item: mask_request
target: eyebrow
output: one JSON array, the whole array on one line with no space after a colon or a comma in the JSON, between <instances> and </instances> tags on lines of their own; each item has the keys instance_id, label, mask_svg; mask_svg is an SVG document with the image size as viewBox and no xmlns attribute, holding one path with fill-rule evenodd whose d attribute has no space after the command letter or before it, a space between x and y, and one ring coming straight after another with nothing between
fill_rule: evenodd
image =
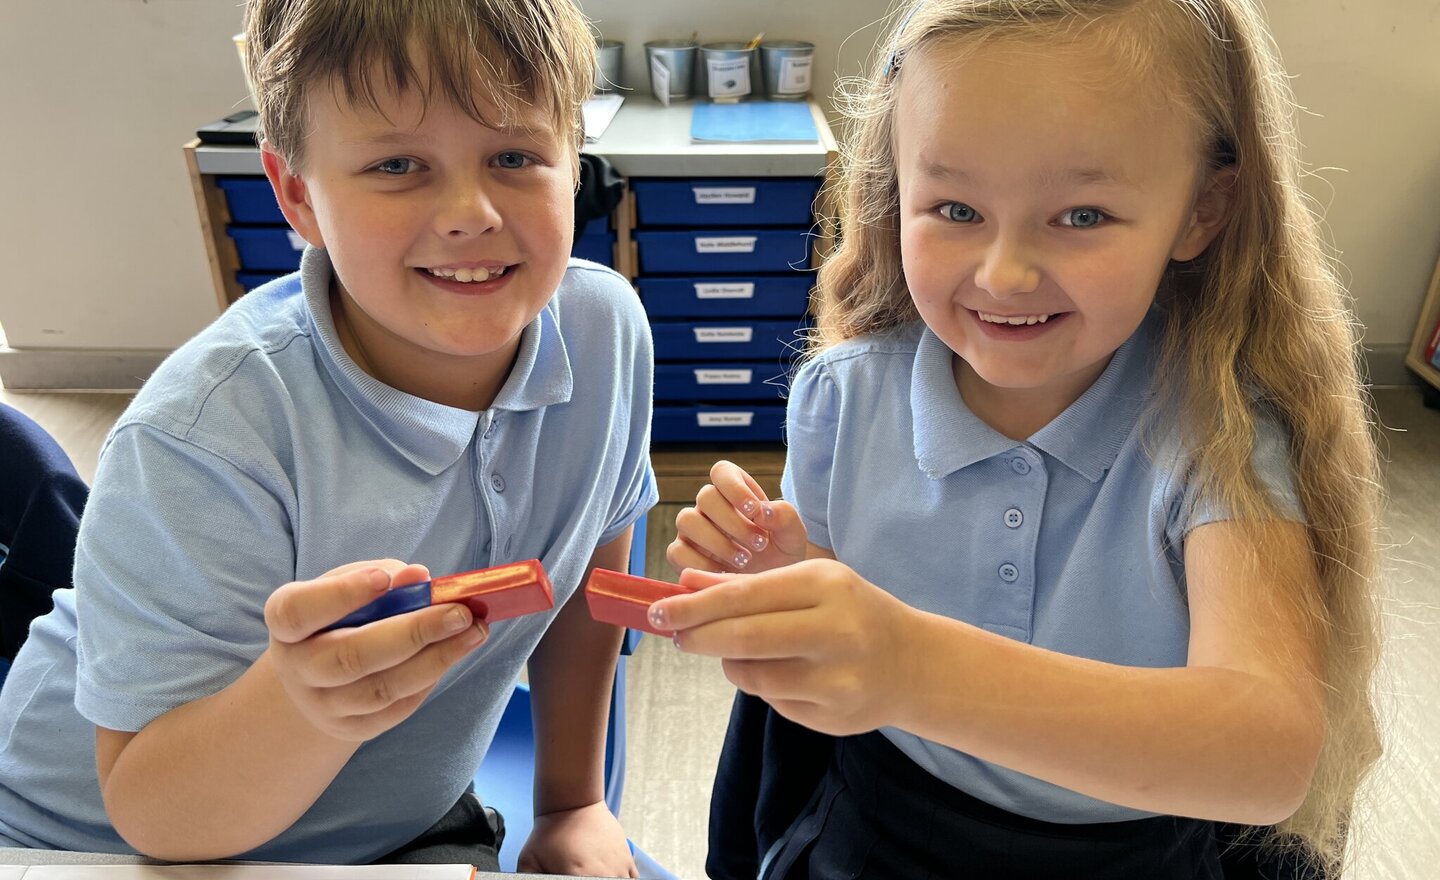
<instances>
[{"instance_id":1,"label":"eyebrow","mask_svg":"<svg viewBox=\"0 0 1440 880\"><path fill-rule=\"evenodd\" d=\"M1132 185L1129 177L1111 169L1091 166L1062 169L1045 169L1033 175L1031 179L1032 185L1040 189L1052 189L1067 185ZM976 178L965 170L949 166L937 161L922 161L921 172L928 177L947 179L964 184L973 184Z\"/></svg>"},{"instance_id":2,"label":"eyebrow","mask_svg":"<svg viewBox=\"0 0 1440 880\"><path fill-rule=\"evenodd\" d=\"M414 131L389 130L371 135L367 134L356 138L343 141L343 145L365 147L416 143L429 144L434 142L434 138ZM498 127L484 126L503 138L537 138L546 136L543 131L519 126L504 126Z\"/></svg>"}]
</instances>

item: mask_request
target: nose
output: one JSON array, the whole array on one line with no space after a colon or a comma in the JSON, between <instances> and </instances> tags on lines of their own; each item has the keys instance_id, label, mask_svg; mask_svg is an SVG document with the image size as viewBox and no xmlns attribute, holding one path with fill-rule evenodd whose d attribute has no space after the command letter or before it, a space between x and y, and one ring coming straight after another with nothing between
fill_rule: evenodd
<instances>
[{"instance_id":1,"label":"nose","mask_svg":"<svg viewBox=\"0 0 1440 880\"><path fill-rule=\"evenodd\" d=\"M1041 274L1033 259L1031 250L1021 235L1011 232L1002 232L990 243L984 252L982 261L975 274L975 284L998 299L1035 291L1039 284Z\"/></svg>"},{"instance_id":2,"label":"nose","mask_svg":"<svg viewBox=\"0 0 1440 880\"><path fill-rule=\"evenodd\" d=\"M456 181L447 187L435 219L436 230L444 237L451 239L462 239L500 230L503 221L492 193L488 191L484 180L470 177Z\"/></svg>"}]
</instances>

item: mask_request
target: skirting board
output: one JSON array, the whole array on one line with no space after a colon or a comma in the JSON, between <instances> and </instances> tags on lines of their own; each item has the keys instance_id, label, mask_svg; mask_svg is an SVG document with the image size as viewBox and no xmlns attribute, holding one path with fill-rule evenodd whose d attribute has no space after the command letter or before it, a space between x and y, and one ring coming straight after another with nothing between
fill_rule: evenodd
<instances>
[{"instance_id":1,"label":"skirting board","mask_svg":"<svg viewBox=\"0 0 1440 880\"><path fill-rule=\"evenodd\" d=\"M11 391L135 391L171 351L142 349L20 349L0 345L0 384Z\"/></svg>"},{"instance_id":2,"label":"skirting board","mask_svg":"<svg viewBox=\"0 0 1440 880\"><path fill-rule=\"evenodd\" d=\"M7 390L22 391L132 391L137 389L170 352L162 350L107 349L22 349L0 346L0 382ZM1421 380L1403 364L1407 348L1404 344L1376 345L1366 350L1366 363L1371 384L1379 387L1421 384Z\"/></svg>"}]
</instances>

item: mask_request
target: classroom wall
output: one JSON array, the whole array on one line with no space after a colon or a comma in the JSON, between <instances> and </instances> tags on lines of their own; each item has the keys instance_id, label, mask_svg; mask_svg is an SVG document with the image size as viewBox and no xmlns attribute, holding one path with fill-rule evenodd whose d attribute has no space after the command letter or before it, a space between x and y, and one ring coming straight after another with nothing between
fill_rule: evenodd
<instances>
[{"instance_id":1,"label":"classroom wall","mask_svg":"<svg viewBox=\"0 0 1440 880\"><path fill-rule=\"evenodd\" d=\"M0 321L12 350L0 353L0 377L33 352L51 355L50 364L126 353L157 358L205 325L218 313L180 146L197 127L243 103L244 84L230 38L239 28L238 0L5 0L0 5L0 169ZM1378 379L1405 380L1399 365L1440 247L1440 88L1440 5L1416 0L1271 0L1266 4L1301 102L1312 112L1299 122L1308 160L1318 169L1306 188L1323 207L1346 266ZM724 4L656 0L581 0L606 37L625 41L627 77L643 86L643 40L699 33L702 40L747 38L762 30L772 37L808 38L817 44L816 94L826 95L836 73L860 74L885 3L874 0L733 0Z\"/></svg>"}]
</instances>

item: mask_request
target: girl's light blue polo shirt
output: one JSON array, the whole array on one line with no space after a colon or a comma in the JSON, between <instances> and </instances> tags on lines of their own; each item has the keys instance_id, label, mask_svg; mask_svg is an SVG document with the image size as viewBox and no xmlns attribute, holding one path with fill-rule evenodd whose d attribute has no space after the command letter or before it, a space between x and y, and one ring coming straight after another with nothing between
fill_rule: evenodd
<instances>
[{"instance_id":1,"label":"girl's light blue polo shirt","mask_svg":"<svg viewBox=\"0 0 1440 880\"><path fill-rule=\"evenodd\" d=\"M648 451L653 363L647 320L629 283L609 269L573 260L558 291L524 332L516 362L492 409L479 413L454 409L398 392L362 372L339 345L329 308L330 265L324 251L309 250L299 272L250 293L162 364L115 426L105 446L78 539L74 591L57 591L55 611L36 622L0 696L0 844L91 851L131 851L109 826L94 770L94 725L134 732L167 711L213 693L237 679L268 645L262 605L276 587L350 562L389 557L425 564L436 575L540 557L555 587L557 608L573 597L593 550L618 536L658 500ZM488 642L450 671L412 718L362 746L319 800L290 828L246 857L268 860L343 863L370 861L406 843L433 824L462 795L480 762L523 665L553 618L553 612L496 623Z\"/></svg>"},{"instance_id":2,"label":"girl's light blue polo shirt","mask_svg":"<svg viewBox=\"0 0 1440 880\"><path fill-rule=\"evenodd\" d=\"M1060 416L1022 443L1004 437L969 411L954 385L951 350L919 322L888 335L847 341L805 365L793 381L787 413L788 455L782 483L783 495L797 506L812 541L911 606L971 623L997 634L1062 653L1137 667L1180 667L1186 664L1189 627L1183 560L1185 535L1194 527L1226 516L1194 496L1178 440L1160 433L1143 438L1140 416L1149 399L1158 330L1153 316L1118 350L1097 382ZM1015 813L1060 824L1123 821L1150 815L1081 795L894 728L882 733L927 771L973 796ZM1258 434L1254 466L1285 511L1297 512L1284 434L1272 420Z\"/></svg>"}]
</instances>

